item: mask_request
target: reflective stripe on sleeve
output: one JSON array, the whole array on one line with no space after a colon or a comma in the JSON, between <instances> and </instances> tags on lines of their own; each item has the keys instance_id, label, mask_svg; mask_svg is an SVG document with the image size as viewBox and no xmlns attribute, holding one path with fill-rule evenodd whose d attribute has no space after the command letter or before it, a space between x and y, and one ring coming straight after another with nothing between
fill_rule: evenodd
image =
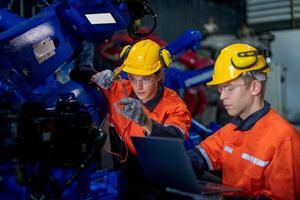
<instances>
[{"instance_id":1,"label":"reflective stripe on sleeve","mask_svg":"<svg viewBox=\"0 0 300 200\"><path fill-rule=\"evenodd\" d=\"M234 150L230 147L226 146L224 146L224 151L229 152L227 153L232 153L233 151Z\"/></svg>"},{"instance_id":2,"label":"reflective stripe on sleeve","mask_svg":"<svg viewBox=\"0 0 300 200\"><path fill-rule=\"evenodd\" d=\"M205 159L207 163L209 170L213 170L213 166L210 159L209 158L208 154L206 152L203 148L197 146L197 147Z\"/></svg>"},{"instance_id":3,"label":"reflective stripe on sleeve","mask_svg":"<svg viewBox=\"0 0 300 200\"><path fill-rule=\"evenodd\" d=\"M254 157L255 156L252 156L246 153L242 153L241 157L246 160L250 161L252 163L261 167L266 167L269 163L269 161L264 161Z\"/></svg>"}]
</instances>

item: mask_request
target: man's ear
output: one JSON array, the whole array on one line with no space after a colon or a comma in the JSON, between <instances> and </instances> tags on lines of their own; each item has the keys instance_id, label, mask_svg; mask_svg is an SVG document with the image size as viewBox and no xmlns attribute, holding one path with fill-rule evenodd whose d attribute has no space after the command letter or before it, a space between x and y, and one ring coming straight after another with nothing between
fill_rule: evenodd
<instances>
[{"instance_id":1,"label":"man's ear","mask_svg":"<svg viewBox=\"0 0 300 200\"><path fill-rule=\"evenodd\" d=\"M251 92L253 93L250 93L254 96L256 96L260 94L262 89L262 85L261 81L255 80L254 79L251 83Z\"/></svg>"}]
</instances>

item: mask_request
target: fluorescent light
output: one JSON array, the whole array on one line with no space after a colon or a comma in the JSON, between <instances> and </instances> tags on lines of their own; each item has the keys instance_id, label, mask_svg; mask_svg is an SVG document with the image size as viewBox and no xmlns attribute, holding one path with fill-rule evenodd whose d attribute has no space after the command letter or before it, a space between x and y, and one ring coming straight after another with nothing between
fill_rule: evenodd
<instances>
[{"instance_id":1,"label":"fluorescent light","mask_svg":"<svg viewBox=\"0 0 300 200\"><path fill-rule=\"evenodd\" d=\"M94 14L85 14L85 15L91 24L115 24L116 22L116 21L112 15L110 14L112 13L98 13Z\"/></svg>"}]
</instances>

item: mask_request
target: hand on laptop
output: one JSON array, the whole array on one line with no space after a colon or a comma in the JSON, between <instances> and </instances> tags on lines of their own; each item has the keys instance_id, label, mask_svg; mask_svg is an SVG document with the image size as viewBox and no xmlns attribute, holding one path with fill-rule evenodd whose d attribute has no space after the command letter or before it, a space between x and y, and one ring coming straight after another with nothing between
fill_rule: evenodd
<instances>
[{"instance_id":1,"label":"hand on laptop","mask_svg":"<svg viewBox=\"0 0 300 200\"><path fill-rule=\"evenodd\" d=\"M194 148L195 149L188 150L187 152L188 156L190 159L194 170L199 177L200 177L204 174L205 166L205 162L204 162L200 153L199 151L198 153L198 150Z\"/></svg>"}]
</instances>

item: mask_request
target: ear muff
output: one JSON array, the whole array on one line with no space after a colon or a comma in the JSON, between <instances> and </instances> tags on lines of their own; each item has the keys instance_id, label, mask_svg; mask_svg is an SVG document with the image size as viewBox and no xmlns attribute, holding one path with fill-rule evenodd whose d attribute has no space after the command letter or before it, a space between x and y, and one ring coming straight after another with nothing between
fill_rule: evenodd
<instances>
[{"instance_id":1,"label":"ear muff","mask_svg":"<svg viewBox=\"0 0 300 200\"><path fill-rule=\"evenodd\" d=\"M169 67L172 62L172 57L169 51L165 49L160 49L159 52L159 56L161 64L166 67Z\"/></svg>"},{"instance_id":2,"label":"ear muff","mask_svg":"<svg viewBox=\"0 0 300 200\"><path fill-rule=\"evenodd\" d=\"M244 52L240 52L232 56L231 61L232 64L235 68L240 69L244 69L249 68L256 64L257 60L258 51L246 51Z\"/></svg>"},{"instance_id":3,"label":"ear muff","mask_svg":"<svg viewBox=\"0 0 300 200\"><path fill-rule=\"evenodd\" d=\"M126 58L127 58L132 47L131 45L126 45L122 50L120 54L120 58L122 62L124 62Z\"/></svg>"}]
</instances>

